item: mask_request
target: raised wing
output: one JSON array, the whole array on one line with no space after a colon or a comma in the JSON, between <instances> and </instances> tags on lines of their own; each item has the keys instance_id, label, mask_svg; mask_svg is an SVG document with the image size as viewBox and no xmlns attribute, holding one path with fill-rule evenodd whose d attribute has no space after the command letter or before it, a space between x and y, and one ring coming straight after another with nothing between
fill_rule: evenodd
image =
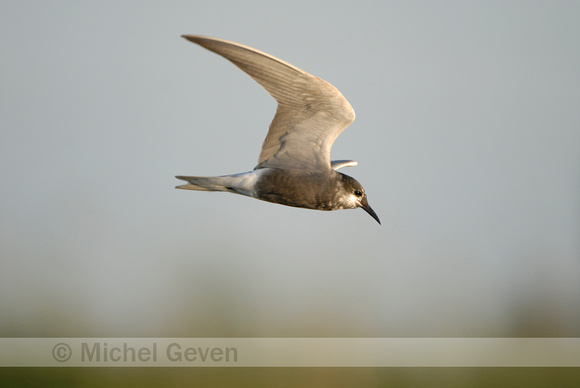
<instances>
[{"instance_id":1,"label":"raised wing","mask_svg":"<svg viewBox=\"0 0 580 388\"><path fill-rule=\"evenodd\" d=\"M357 166L358 164L356 161L352 160L336 160L331 162L331 168L335 170L337 170L344 167L348 167Z\"/></svg>"},{"instance_id":2,"label":"raised wing","mask_svg":"<svg viewBox=\"0 0 580 388\"><path fill-rule=\"evenodd\" d=\"M256 169L269 167L285 169L331 170L330 153L333 142L347 126L353 122L355 117L354 111L348 102L337 89L325 81L273 56L243 45L215 38L192 35L182 35L187 39L226 58L258 82L279 104L261 151Z\"/></svg>"}]
</instances>

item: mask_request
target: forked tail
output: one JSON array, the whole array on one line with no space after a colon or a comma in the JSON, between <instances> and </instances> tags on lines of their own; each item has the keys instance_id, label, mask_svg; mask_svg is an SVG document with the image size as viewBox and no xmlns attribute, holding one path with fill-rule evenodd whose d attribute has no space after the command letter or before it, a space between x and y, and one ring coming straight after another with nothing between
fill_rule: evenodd
<instances>
[{"instance_id":1,"label":"forked tail","mask_svg":"<svg viewBox=\"0 0 580 388\"><path fill-rule=\"evenodd\" d=\"M228 187L228 183L230 183L228 177L207 177L185 176L176 176L176 178L188 182L187 184L176 186L177 189L181 189L201 191L221 191L236 192L230 187Z\"/></svg>"},{"instance_id":2,"label":"forked tail","mask_svg":"<svg viewBox=\"0 0 580 388\"><path fill-rule=\"evenodd\" d=\"M176 176L176 178L187 182L185 185L176 186L177 189L181 189L201 191L222 191L240 194L253 197L257 196L255 187L256 183L260 176L266 170L255 170L250 172L238 174L212 177L184 176Z\"/></svg>"}]
</instances>

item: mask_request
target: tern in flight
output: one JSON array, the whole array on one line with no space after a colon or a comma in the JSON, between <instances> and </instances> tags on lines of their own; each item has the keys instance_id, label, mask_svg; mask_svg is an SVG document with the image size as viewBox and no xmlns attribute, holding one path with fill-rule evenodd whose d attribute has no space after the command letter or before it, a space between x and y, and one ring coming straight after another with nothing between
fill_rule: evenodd
<instances>
[{"instance_id":1,"label":"tern in flight","mask_svg":"<svg viewBox=\"0 0 580 388\"><path fill-rule=\"evenodd\" d=\"M216 38L194 35L183 35L184 38L226 58L260 84L278 103L277 110L262 146L257 165L252 171L214 177L186 176L175 177L188 183L175 188L202 191L221 191L239 194L282 205L327 211L343 209L362 208L380 224L379 218L368 203L366 194L360 183L353 178L337 171L341 167L356 166L357 162L350 160L330 161L330 155L332 144L345 128L355 120L355 113L350 104L336 88L327 82L275 57L255 49L236 43Z\"/></svg>"}]
</instances>

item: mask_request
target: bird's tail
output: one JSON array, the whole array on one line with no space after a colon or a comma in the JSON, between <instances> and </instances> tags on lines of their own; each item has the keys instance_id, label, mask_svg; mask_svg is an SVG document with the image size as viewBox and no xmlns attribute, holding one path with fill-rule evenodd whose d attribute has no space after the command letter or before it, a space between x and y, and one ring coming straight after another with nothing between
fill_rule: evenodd
<instances>
[{"instance_id":1,"label":"bird's tail","mask_svg":"<svg viewBox=\"0 0 580 388\"><path fill-rule=\"evenodd\" d=\"M230 176L210 177L184 176L176 176L177 179L183 180L189 183L175 187L179 189L202 191L226 191L231 192L235 191L231 186L231 180Z\"/></svg>"},{"instance_id":2,"label":"bird's tail","mask_svg":"<svg viewBox=\"0 0 580 388\"><path fill-rule=\"evenodd\" d=\"M176 188L181 189L201 191L224 191L254 197L257 195L256 184L260 177L267 169L260 169L244 173L212 177L182 176L176 176L177 179L187 181L188 183L184 185L176 186Z\"/></svg>"}]
</instances>

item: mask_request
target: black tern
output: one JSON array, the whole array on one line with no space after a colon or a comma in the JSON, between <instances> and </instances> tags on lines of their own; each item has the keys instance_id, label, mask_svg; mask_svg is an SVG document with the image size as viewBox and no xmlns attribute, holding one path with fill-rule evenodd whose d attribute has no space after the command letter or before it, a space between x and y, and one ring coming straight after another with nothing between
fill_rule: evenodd
<instances>
[{"instance_id":1,"label":"black tern","mask_svg":"<svg viewBox=\"0 0 580 388\"><path fill-rule=\"evenodd\" d=\"M221 191L239 194L282 205L328 211L361 207L380 224L379 218L370 206L364 189L356 179L336 171L341 167L356 166L357 162L350 160L330 161L331 146L336 139L355 119L354 110L344 96L331 84L271 55L240 44L216 38L194 35L181 35L186 39L226 58L260 84L279 104L262 147L257 166L251 171L237 174L212 177L186 176L175 176L189 183L175 188L202 191Z\"/></svg>"}]
</instances>

